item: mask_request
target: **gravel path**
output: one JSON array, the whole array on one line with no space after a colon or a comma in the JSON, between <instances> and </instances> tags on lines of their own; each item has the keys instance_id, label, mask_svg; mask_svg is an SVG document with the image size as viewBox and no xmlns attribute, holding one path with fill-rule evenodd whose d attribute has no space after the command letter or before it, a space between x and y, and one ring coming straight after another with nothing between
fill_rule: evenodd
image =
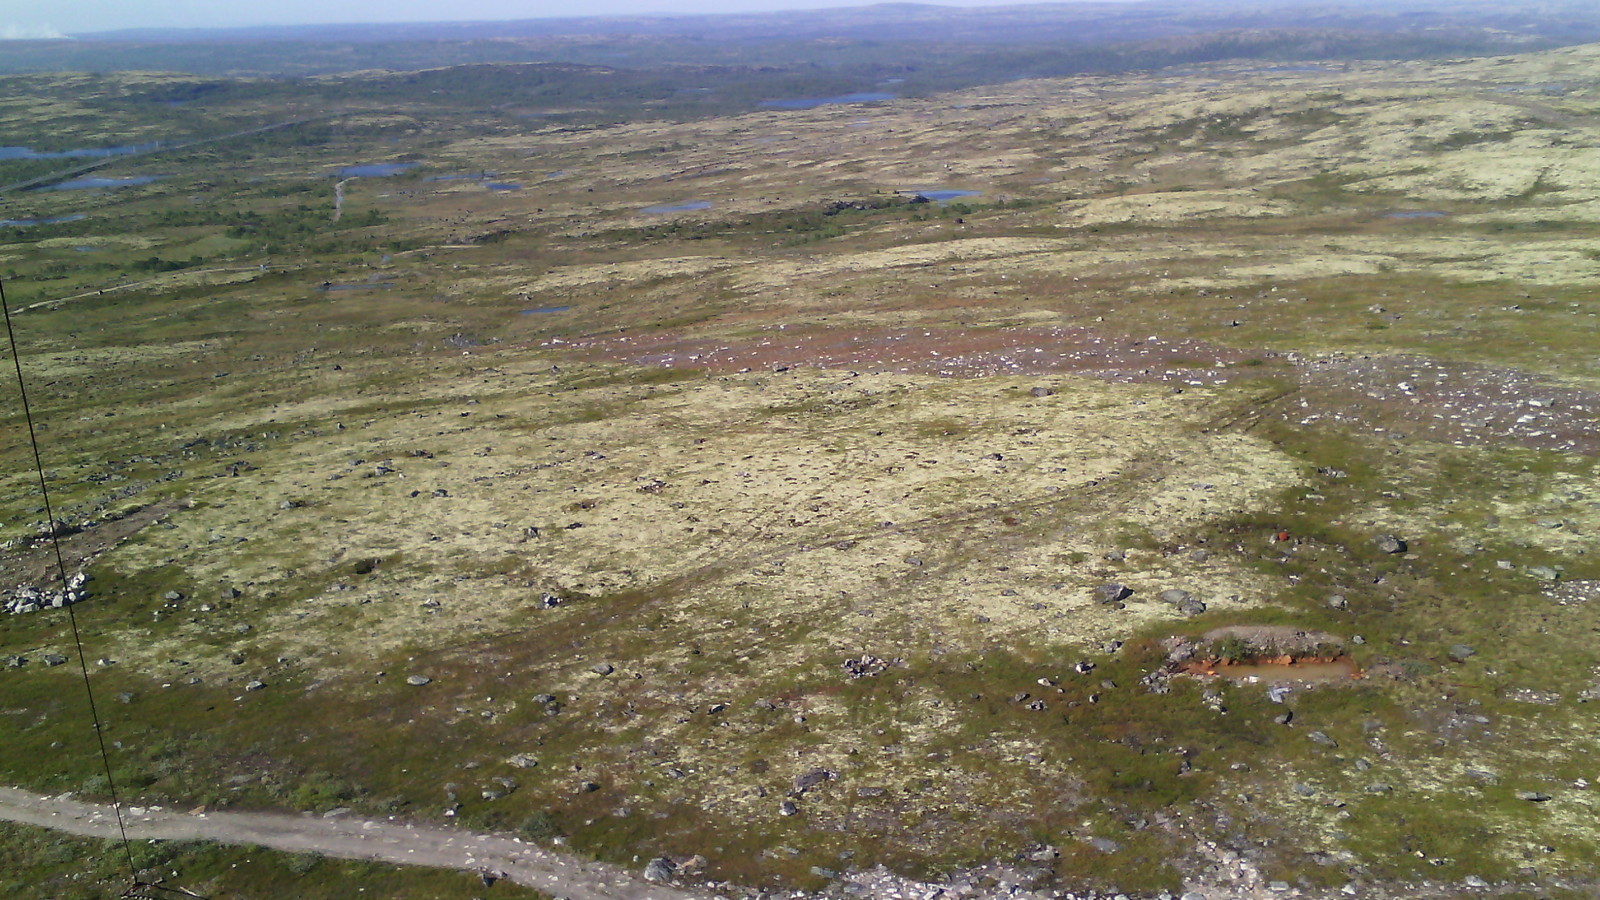
<instances>
[{"instance_id":1,"label":"gravel path","mask_svg":"<svg viewBox=\"0 0 1600 900\"><path fill-rule=\"evenodd\" d=\"M650 884L614 866L578 860L513 838L472 833L463 830L376 821L263 812L228 811L181 813L157 807L123 806L129 839L200 840L232 844L253 844L289 852L490 873L554 896L580 900L696 900L710 896L678 887ZM110 805L87 803L64 796L50 797L11 788L0 788L0 819L90 837L117 838L117 821Z\"/></svg>"}]
</instances>

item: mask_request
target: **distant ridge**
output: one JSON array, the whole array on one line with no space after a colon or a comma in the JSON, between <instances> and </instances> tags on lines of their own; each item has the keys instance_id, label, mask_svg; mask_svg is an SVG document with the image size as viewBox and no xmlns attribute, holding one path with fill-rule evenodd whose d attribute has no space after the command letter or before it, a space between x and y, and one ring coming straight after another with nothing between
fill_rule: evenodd
<instances>
[{"instance_id":1,"label":"distant ridge","mask_svg":"<svg viewBox=\"0 0 1600 900\"><path fill-rule=\"evenodd\" d=\"M1258 3L1155 0L1085 0L1081 2L1025 4L978 8L915 3L893 3L777 12L664 15L573 16L496 21L325 24L228 28L163 28L74 33L69 37L86 42L151 43L345 42L368 43L526 39L581 36L706 37L715 40L787 41L838 38L873 40L1033 43L1131 41L1240 28L1309 27L1359 31L1405 32L1444 26L1454 29L1490 29L1515 37L1552 39L1567 43L1600 38L1600 7L1588 0L1547 0L1515 5L1474 0L1416 0L1412 2L1267 0Z\"/></svg>"}]
</instances>

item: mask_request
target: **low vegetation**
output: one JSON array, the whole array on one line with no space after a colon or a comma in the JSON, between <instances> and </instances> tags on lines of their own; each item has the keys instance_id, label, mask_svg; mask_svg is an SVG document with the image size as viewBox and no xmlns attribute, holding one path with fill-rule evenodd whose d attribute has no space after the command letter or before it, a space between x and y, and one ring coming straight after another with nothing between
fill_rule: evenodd
<instances>
[{"instance_id":1,"label":"low vegetation","mask_svg":"<svg viewBox=\"0 0 1600 900\"><path fill-rule=\"evenodd\" d=\"M13 191L0 199L9 227L0 253L57 514L90 581L78 613L119 792L138 803L272 808L461 823L624 863L704 855L707 879L818 890L879 865L930 880L999 860L1056 889L1145 892L1220 885L1222 853L1238 853L1259 882L1397 893L1418 880L1580 894L1594 888L1598 603L1595 409L1596 47L1436 63L1223 64L1118 77L1038 78L870 104L612 119L502 110L483 116L431 96L483 97L482 70L326 79L338 111L289 127L110 160L96 175L157 179L103 190ZM214 77L15 75L0 144L98 146L232 134L305 117L278 87ZM64 610L0 617L4 782L48 793L107 794L76 669ZM301 896L476 897L472 879L239 849L151 844L141 864L212 896ZM0 557L7 587L50 566L20 406L9 404L1 432ZM117 880L115 854L98 845L8 825L0 833L3 877L84 897ZM1260 634L1311 633L1305 656L1348 659L1362 677L1318 682L1191 677L1173 663L1180 645L1223 661L1261 661ZM911 199L941 187L979 192L948 205ZM416 163L384 178L339 172L374 163ZM675 72L664 84L680 91L716 74ZM0 181L37 176L31 160Z\"/></svg>"}]
</instances>

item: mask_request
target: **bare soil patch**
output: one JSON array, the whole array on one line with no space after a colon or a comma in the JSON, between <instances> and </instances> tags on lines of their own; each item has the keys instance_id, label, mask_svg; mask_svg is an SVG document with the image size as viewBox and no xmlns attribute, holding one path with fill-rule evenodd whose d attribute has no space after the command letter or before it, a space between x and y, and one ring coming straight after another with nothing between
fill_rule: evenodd
<instances>
[{"instance_id":1,"label":"bare soil patch","mask_svg":"<svg viewBox=\"0 0 1600 900\"><path fill-rule=\"evenodd\" d=\"M574 351L583 357L644 365L729 372L808 366L963 377L1066 373L1126 382L1186 381L1196 383L1217 383L1228 378L1228 369L1254 357L1252 353L1192 339L1118 336L1085 327L1030 327L1006 329L930 328L791 328L779 326L762 335L732 339L698 338L675 332L644 336L626 335L574 343Z\"/></svg>"},{"instance_id":2,"label":"bare soil patch","mask_svg":"<svg viewBox=\"0 0 1600 900\"><path fill-rule=\"evenodd\" d=\"M92 559L113 548L144 528L164 518L186 504L182 500L165 500L142 507L119 517L94 524L75 533L61 537L60 541L62 560L70 572L79 571ZM22 548L0 553L0 584L41 586L53 583L58 576L56 555L52 542L45 538Z\"/></svg>"},{"instance_id":3,"label":"bare soil patch","mask_svg":"<svg viewBox=\"0 0 1600 900\"><path fill-rule=\"evenodd\" d=\"M1593 454L1600 453L1600 392L1543 381L1533 374L1515 369L1446 362L1413 356L1317 359L1300 366L1301 395L1306 404L1302 415L1288 414L1305 426L1328 420L1341 424L1364 425L1392 435L1455 444L1516 444L1534 449Z\"/></svg>"}]
</instances>

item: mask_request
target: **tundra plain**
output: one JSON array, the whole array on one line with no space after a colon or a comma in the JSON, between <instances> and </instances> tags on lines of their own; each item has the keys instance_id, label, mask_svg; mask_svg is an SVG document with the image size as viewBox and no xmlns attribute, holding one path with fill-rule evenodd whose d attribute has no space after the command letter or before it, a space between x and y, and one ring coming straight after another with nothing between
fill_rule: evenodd
<instances>
[{"instance_id":1,"label":"tundra plain","mask_svg":"<svg viewBox=\"0 0 1600 900\"><path fill-rule=\"evenodd\" d=\"M189 76L16 75L0 95L0 144L60 148L167 145L106 160L91 177L149 182L0 194L1 264L67 558L89 576L77 614L123 800L391 817L515 834L613 862L690 861L688 881L838 893L875 866L958 890L1009 880L1037 891L1334 893L1353 884L1361 896L1592 896L1600 856L1600 556L1600 426L1600 48L1588 45L1515 56L1440 61L1216 64L1125 75L1023 80L916 98L608 124L560 108L452 109L395 74L326 77L383 85L314 111L264 82L236 79L218 104ZM0 779L44 793L106 796L65 609L0 617ZM296 872L327 896L473 896L489 889L456 875L409 879L369 866L165 846L141 858L191 888L260 897ZM2 585L60 589L19 402L6 400L0 518ZM9 825L6 885L87 897L113 878L113 849L76 850ZM1337 658L1360 677L1298 679L1294 664ZM1206 675L1220 664L1293 662L1252 680ZM6 183L49 176L41 160L0 161ZM1299 632L1317 639L1291 650L1260 636Z\"/></svg>"}]
</instances>

